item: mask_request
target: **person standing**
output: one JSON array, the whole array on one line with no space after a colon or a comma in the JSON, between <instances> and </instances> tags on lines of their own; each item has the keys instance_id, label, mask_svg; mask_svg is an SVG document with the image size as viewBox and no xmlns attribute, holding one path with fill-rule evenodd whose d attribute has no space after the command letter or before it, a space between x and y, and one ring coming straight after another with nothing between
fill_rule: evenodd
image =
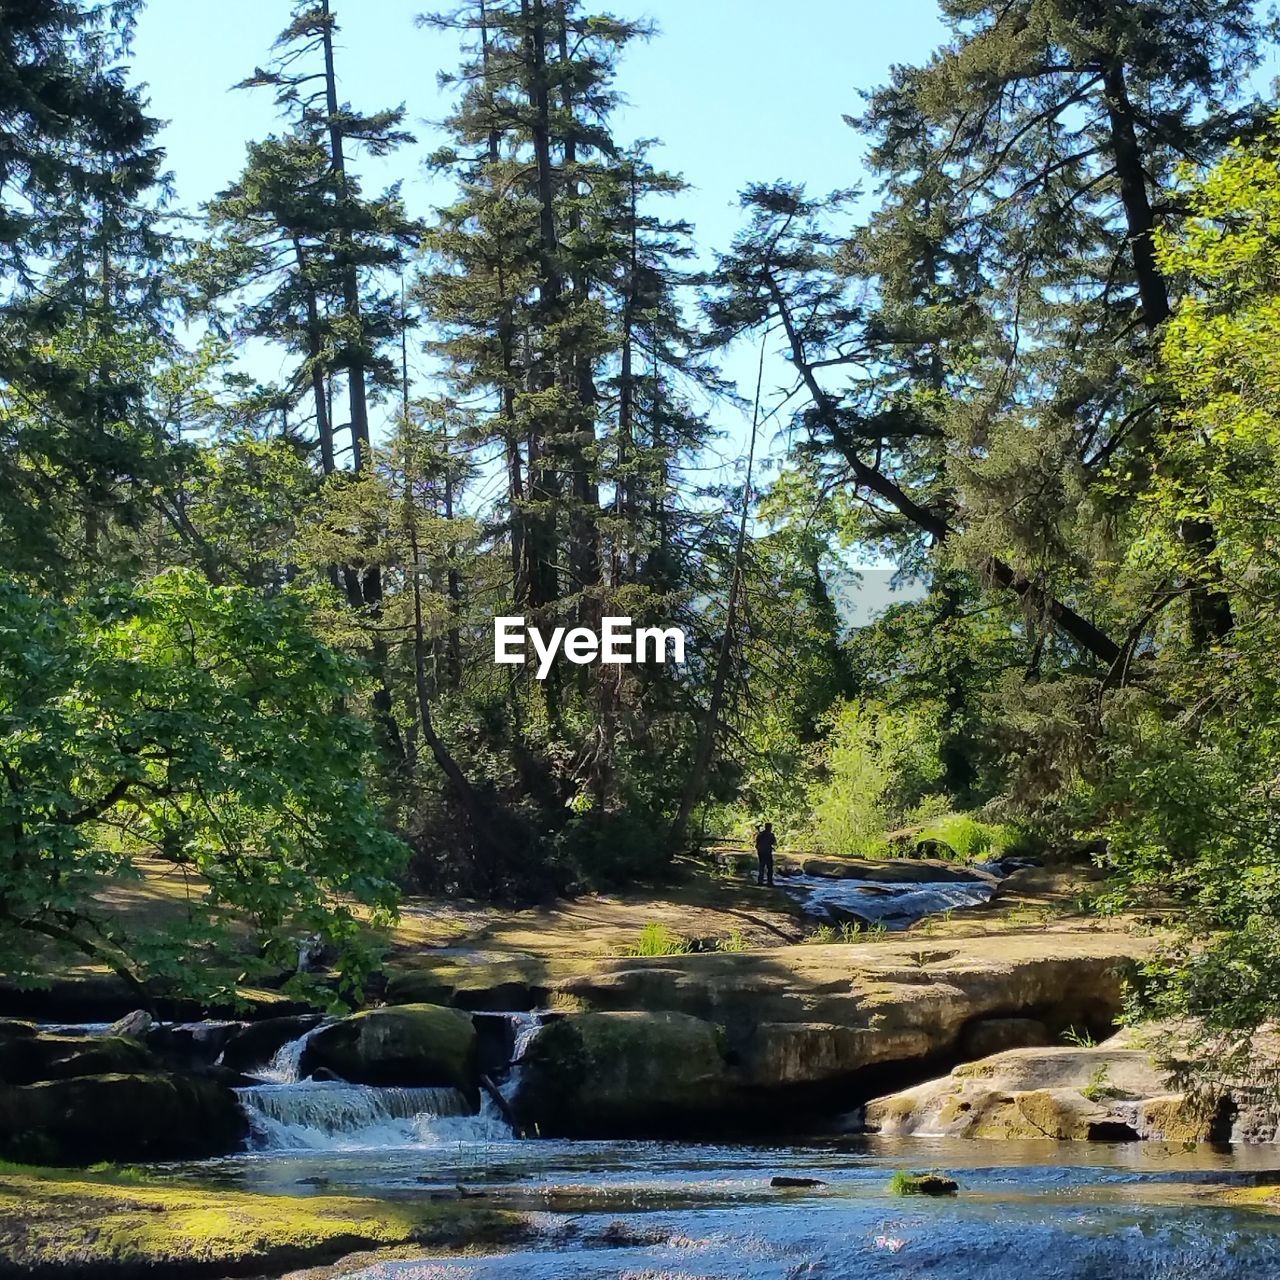
<instances>
[{"instance_id":1,"label":"person standing","mask_svg":"<svg viewBox=\"0 0 1280 1280\"><path fill-rule=\"evenodd\" d=\"M766 822L756 835L755 846L759 863L758 884L772 887L774 883L774 852L777 842L771 822Z\"/></svg>"}]
</instances>

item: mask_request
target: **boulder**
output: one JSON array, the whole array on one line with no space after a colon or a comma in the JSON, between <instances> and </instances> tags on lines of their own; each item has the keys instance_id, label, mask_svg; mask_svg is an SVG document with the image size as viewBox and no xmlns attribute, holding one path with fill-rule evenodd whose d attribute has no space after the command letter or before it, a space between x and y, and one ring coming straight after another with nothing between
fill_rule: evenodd
<instances>
[{"instance_id":1,"label":"boulder","mask_svg":"<svg viewBox=\"0 0 1280 1280\"><path fill-rule=\"evenodd\" d=\"M113 1023L108 1029L106 1034L110 1036L129 1037L135 1039L142 1039L152 1027L154 1022L152 1015L144 1010L139 1009L131 1012Z\"/></svg>"},{"instance_id":2,"label":"boulder","mask_svg":"<svg viewBox=\"0 0 1280 1280\"><path fill-rule=\"evenodd\" d=\"M103 1074L148 1072L156 1069L156 1061L149 1051L135 1040L121 1036L75 1036L47 1034L0 1039L0 1083L24 1085L42 1081Z\"/></svg>"},{"instance_id":3,"label":"boulder","mask_svg":"<svg viewBox=\"0 0 1280 1280\"><path fill-rule=\"evenodd\" d=\"M566 1015L547 1024L525 1054L515 1106L518 1121L525 1130L547 1136L580 1136L673 1133L712 1113L733 1108L735 1088L729 1074L722 1031L710 1022L678 1013L610 1012Z\"/></svg>"},{"instance_id":4,"label":"boulder","mask_svg":"<svg viewBox=\"0 0 1280 1280\"><path fill-rule=\"evenodd\" d=\"M394 1005L417 1004L451 1004L455 987L443 981L431 971L415 971L409 970L389 974L386 982L385 999L388 1004Z\"/></svg>"},{"instance_id":5,"label":"boulder","mask_svg":"<svg viewBox=\"0 0 1280 1280\"><path fill-rule=\"evenodd\" d=\"M241 1146L247 1135L247 1122L232 1090L196 1076L106 1074L0 1088L0 1148L7 1157L32 1163L79 1163L113 1161L198 1159L231 1153Z\"/></svg>"},{"instance_id":6,"label":"boulder","mask_svg":"<svg viewBox=\"0 0 1280 1280\"><path fill-rule=\"evenodd\" d=\"M1119 1041L1091 1049L1059 1047L1012 1050L954 1068L950 1075L869 1103L866 1110L866 1125L884 1134L1002 1139L1206 1141L1221 1135L1221 1119L1216 1110L1170 1090L1164 1075L1144 1049L1127 1048Z\"/></svg>"},{"instance_id":7,"label":"boulder","mask_svg":"<svg viewBox=\"0 0 1280 1280\"><path fill-rule=\"evenodd\" d=\"M938 1173L898 1173L891 1182L891 1188L896 1194L909 1196L913 1195L935 1197L949 1196L957 1193L959 1189L958 1182Z\"/></svg>"},{"instance_id":8,"label":"boulder","mask_svg":"<svg viewBox=\"0 0 1280 1280\"><path fill-rule=\"evenodd\" d=\"M320 1029L308 1039L299 1066L303 1077L323 1067L349 1082L375 1085L452 1087L463 1091L478 1107L477 1035L470 1016L460 1010L428 1004L389 1006L356 1014Z\"/></svg>"},{"instance_id":9,"label":"boulder","mask_svg":"<svg viewBox=\"0 0 1280 1280\"><path fill-rule=\"evenodd\" d=\"M172 1025L156 1024L146 1033L144 1044L171 1070L209 1072L221 1056L230 1040L241 1032L243 1024L222 1021L184 1023ZM233 1075L241 1072L227 1068Z\"/></svg>"},{"instance_id":10,"label":"boulder","mask_svg":"<svg viewBox=\"0 0 1280 1280\"><path fill-rule=\"evenodd\" d=\"M532 955L520 952L496 952L458 948L440 948L431 953L432 968L393 971L388 974L385 992L386 1003L395 1005L412 1004L450 1005L474 1011L529 1011L546 1003L546 989L535 981L540 965Z\"/></svg>"}]
</instances>

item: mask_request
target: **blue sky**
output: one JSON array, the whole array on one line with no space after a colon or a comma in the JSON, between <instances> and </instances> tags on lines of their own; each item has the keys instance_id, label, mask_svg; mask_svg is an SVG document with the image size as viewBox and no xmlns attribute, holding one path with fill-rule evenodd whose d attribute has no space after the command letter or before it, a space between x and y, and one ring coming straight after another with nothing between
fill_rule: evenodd
<instances>
[{"instance_id":1,"label":"blue sky","mask_svg":"<svg viewBox=\"0 0 1280 1280\"><path fill-rule=\"evenodd\" d=\"M858 90L883 82L892 63L923 58L942 38L934 0L653 0L617 0L612 7L623 16L654 19L660 34L646 45L633 45L622 66L618 84L630 102L617 121L620 135L662 139L666 164L696 185L683 204L706 246L723 244L736 226L734 196L747 181L785 177L806 181L815 188L851 186L860 176L858 141L840 117L858 108ZM184 205L204 200L237 174L246 142L274 128L269 91L231 92L230 87L268 57L271 42L288 17L289 0L222 0L214 6L183 0L151 0L141 19L134 61L135 74L150 85L153 113L169 122L162 136ZM453 35L414 28L414 16L430 7L427 0L333 0L340 25L341 93L366 110L404 102L425 149L439 138L431 123L445 114L449 99L437 88L437 72L458 62ZM415 178L418 157L403 153L393 162L398 176Z\"/></svg>"},{"instance_id":2,"label":"blue sky","mask_svg":"<svg viewBox=\"0 0 1280 1280\"><path fill-rule=\"evenodd\" d=\"M659 32L649 43L632 45L621 66L618 85L628 101L615 123L620 138L659 138L661 162L690 181L691 190L667 207L694 223L704 255L728 244L740 221L736 195L748 182L783 178L806 183L814 191L858 185L862 177L859 140L841 117L860 108L858 91L883 82L892 63L924 58L943 36L932 0L703 0L615 0L619 14L653 19ZM270 45L290 12L289 0L223 0L215 6L184 0L150 0L139 25L134 74L150 86L152 113L168 122L162 134L182 207L193 208L227 184L243 165L245 143L277 128L270 91L230 89L269 57ZM416 28L414 20L430 0L333 0L339 23L341 94L362 110L404 103L420 144L383 162L356 161L369 187L400 178L414 212L422 214L449 193L424 177L420 158L442 139L434 123L448 111L449 95L438 88L437 73L459 61L455 35ZM731 371L750 383L755 360L746 352L730 356Z\"/></svg>"},{"instance_id":3,"label":"blue sky","mask_svg":"<svg viewBox=\"0 0 1280 1280\"><path fill-rule=\"evenodd\" d=\"M932 0L650 0L617 0L600 6L630 18L651 18L659 30L653 41L632 46L622 63L617 85L628 101L614 123L620 139L660 139L659 162L685 177L692 189L667 208L694 223L703 255L727 245L741 221L736 196L748 182L787 179L820 191L862 184L860 141L841 117L860 108L859 90L882 84L894 63L922 60L944 37ZM290 13L289 0L221 0L216 6L184 0L151 0L140 21L133 64L135 76L149 85L152 113L167 122L162 135L181 208L192 209L235 178L243 164L245 143L277 128L270 91L230 89L270 57L270 45ZM416 28L414 17L430 7L429 0L333 0L339 23L340 93L361 110L404 104L420 143L385 162L356 161L368 188L401 178L412 211L423 216L448 190L432 187L421 170L421 157L442 139L434 124L447 112L450 97L438 88L437 73L459 61L455 35ZM708 464L735 465L743 451L743 424L732 411L714 415L727 436ZM729 352L725 369L749 393L754 380L755 352ZM771 360L765 392L786 382L787 365ZM279 371L269 366L254 371L271 378Z\"/></svg>"}]
</instances>

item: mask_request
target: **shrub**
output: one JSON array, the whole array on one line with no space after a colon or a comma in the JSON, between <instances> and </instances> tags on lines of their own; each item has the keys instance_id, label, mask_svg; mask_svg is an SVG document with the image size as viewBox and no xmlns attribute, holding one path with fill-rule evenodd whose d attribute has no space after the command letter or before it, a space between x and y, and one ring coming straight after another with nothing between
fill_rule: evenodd
<instances>
[{"instance_id":1,"label":"shrub","mask_svg":"<svg viewBox=\"0 0 1280 1280\"><path fill-rule=\"evenodd\" d=\"M918 836L919 841L933 840L945 846L961 860L996 859L1027 846L1027 838L1024 832L1010 824L989 823L968 814L952 813L941 816L925 826Z\"/></svg>"}]
</instances>

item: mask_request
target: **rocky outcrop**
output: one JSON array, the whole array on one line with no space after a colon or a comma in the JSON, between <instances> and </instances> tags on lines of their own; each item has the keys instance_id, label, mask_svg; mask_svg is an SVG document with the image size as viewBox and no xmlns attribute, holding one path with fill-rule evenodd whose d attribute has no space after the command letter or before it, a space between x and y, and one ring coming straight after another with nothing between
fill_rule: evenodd
<instances>
[{"instance_id":1,"label":"rocky outcrop","mask_svg":"<svg viewBox=\"0 0 1280 1280\"><path fill-rule=\"evenodd\" d=\"M968 939L958 944L930 945L919 936L857 945L806 946L738 954L687 955L603 962L593 973L554 983L553 996L584 1010L645 1010L683 1013L722 1027L740 1081L751 1087L826 1086L847 1082L870 1069L958 1059L962 1035L979 1020L1013 1018L1037 1020L1053 1035L1072 1025L1108 1035L1121 1010L1125 975L1145 942L1119 933L1064 932Z\"/></svg>"},{"instance_id":2,"label":"rocky outcrop","mask_svg":"<svg viewBox=\"0 0 1280 1280\"><path fill-rule=\"evenodd\" d=\"M300 1070L304 1077L322 1068L351 1083L378 1085L454 1087L466 1093L478 1107L478 1079L476 1033L470 1017L460 1010L427 1004L383 1007L354 1015L322 1028L309 1038L302 1054Z\"/></svg>"},{"instance_id":3,"label":"rocky outcrop","mask_svg":"<svg viewBox=\"0 0 1280 1280\"><path fill-rule=\"evenodd\" d=\"M107 1035L90 1037L35 1033L34 1028L31 1033L11 1034L0 1033L0 1084L24 1085L42 1081L103 1074L148 1072L156 1070L158 1065L154 1057L143 1045L128 1037Z\"/></svg>"},{"instance_id":4,"label":"rocky outcrop","mask_svg":"<svg viewBox=\"0 0 1280 1280\"><path fill-rule=\"evenodd\" d=\"M602 962L593 973L557 981L552 1000L578 1011L553 1021L533 1044L523 1072L529 1094L521 1093L526 1122L544 1132L655 1132L677 1115L710 1129L720 1120L749 1114L757 1125L801 1107L851 1106L882 1089L887 1077L920 1078L958 1061L974 1044L1042 1041L1071 1026L1109 1032L1121 1008L1124 977L1140 944L1126 935L1078 932L967 940L959 946L925 946L911 937L865 944L796 947L763 952L687 955Z\"/></svg>"},{"instance_id":5,"label":"rocky outcrop","mask_svg":"<svg viewBox=\"0 0 1280 1280\"><path fill-rule=\"evenodd\" d=\"M516 1115L524 1129L547 1136L570 1136L678 1133L702 1116L731 1108L737 1088L731 1075L722 1032L714 1024L680 1013L607 1012L563 1016L546 1026L532 1044L522 1064L521 1085L516 1097Z\"/></svg>"},{"instance_id":6,"label":"rocky outcrop","mask_svg":"<svg viewBox=\"0 0 1280 1280\"><path fill-rule=\"evenodd\" d=\"M866 1109L866 1126L883 1134L1003 1139L1203 1141L1228 1137L1231 1122L1224 1110L1171 1090L1167 1077L1144 1048L1131 1047L1131 1040L1122 1037L1096 1048L1050 1047L1012 1050L956 1067L948 1076L871 1102Z\"/></svg>"},{"instance_id":7,"label":"rocky outcrop","mask_svg":"<svg viewBox=\"0 0 1280 1280\"><path fill-rule=\"evenodd\" d=\"M84 1163L101 1160L169 1160L202 1158L229 1153L239 1148L247 1134L246 1120L232 1091L206 1079L173 1075L106 1074L0 1088L0 1150L9 1158L29 1163Z\"/></svg>"}]
</instances>

